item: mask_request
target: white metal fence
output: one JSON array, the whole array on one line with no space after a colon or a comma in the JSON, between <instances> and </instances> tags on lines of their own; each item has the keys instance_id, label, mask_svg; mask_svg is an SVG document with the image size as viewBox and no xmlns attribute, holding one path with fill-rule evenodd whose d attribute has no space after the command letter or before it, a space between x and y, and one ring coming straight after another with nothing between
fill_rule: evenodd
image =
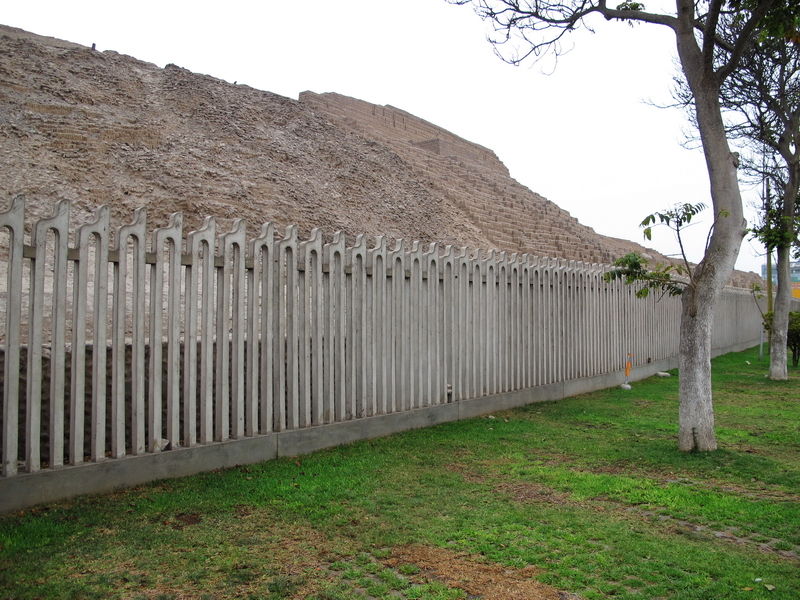
<instances>
[{"instance_id":1,"label":"white metal fence","mask_svg":"<svg viewBox=\"0 0 800 600\"><path fill-rule=\"evenodd\" d=\"M292 225L281 239L269 222L250 240L242 220L219 236L212 216L184 238L181 214L174 214L168 225L148 233L145 210L137 210L132 223L111 231L108 207L98 208L95 221L70 230L69 202L58 202L52 217L33 223L26 235L24 198L18 196L0 219L5 244L0 262L3 348L2 478L74 465L139 456L445 404L623 370L628 352L637 366L678 355L679 300L636 299L632 287L603 281L606 266L499 253L395 242L391 248L382 237L370 248L362 235L350 247L338 232L327 244L318 230L303 242ZM720 303L714 346L724 348L759 339L760 320L752 297L744 290L728 290Z\"/></svg>"}]
</instances>

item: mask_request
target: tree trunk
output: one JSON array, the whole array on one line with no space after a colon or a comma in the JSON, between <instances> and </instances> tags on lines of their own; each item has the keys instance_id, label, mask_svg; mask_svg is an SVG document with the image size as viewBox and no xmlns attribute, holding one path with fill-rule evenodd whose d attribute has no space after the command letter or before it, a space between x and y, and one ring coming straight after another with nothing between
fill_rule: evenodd
<instances>
[{"instance_id":1,"label":"tree trunk","mask_svg":"<svg viewBox=\"0 0 800 600\"><path fill-rule=\"evenodd\" d=\"M790 279L790 246L782 245L777 247L777 266L778 284L775 299L771 334L769 378L773 380L788 380L787 359L787 338L792 294Z\"/></svg>"},{"instance_id":2,"label":"tree trunk","mask_svg":"<svg viewBox=\"0 0 800 600\"><path fill-rule=\"evenodd\" d=\"M784 192L783 202L782 219L779 226L784 234L784 241L776 246L777 256L777 277L778 283L774 306L773 320L771 329L769 378L773 380L788 380L787 357L787 342L789 322L789 314L792 300L790 264L791 258L791 245L796 199L800 185L800 166L797 160L789 160L789 177Z\"/></svg>"},{"instance_id":3,"label":"tree trunk","mask_svg":"<svg viewBox=\"0 0 800 600\"><path fill-rule=\"evenodd\" d=\"M708 297L708 290L698 290L699 294L690 289L683 294L680 334L679 361L679 450L684 451L712 451L717 449L717 444L714 427L714 418L711 383L711 343L713 324L713 311L715 300Z\"/></svg>"},{"instance_id":4,"label":"tree trunk","mask_svg":"<svg viewBox=\"0 0 800 600\"><path fill-rule=\"evenodd\" d=\"M712 235L703 259L694 271L692 285L683 295L679 365L680 369L679 448L683 451L716 451L711 380L711 340L715 308L720 294L731 276L746 229L737 175L738 157L732 154L728 144L725 126L721 116L719 84L711 62L698 46L694 28L694 4L688 0L678 0L680 25L676 29L677 48L683 72L694 97L696 118L708 170L714 222Z\"/></svg>"}]
</instances>

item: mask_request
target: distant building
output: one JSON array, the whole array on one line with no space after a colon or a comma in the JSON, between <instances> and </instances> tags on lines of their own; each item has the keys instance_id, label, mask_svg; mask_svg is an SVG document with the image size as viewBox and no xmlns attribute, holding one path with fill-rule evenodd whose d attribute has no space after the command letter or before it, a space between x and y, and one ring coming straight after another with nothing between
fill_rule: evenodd
<instances>
[{"instance_id":1,"label":"distant building","mask_svg":"<svg viewBox=\"0 0 800 600\"><path fill-rule=\"evenodd\" d=\"M792 284L792 291L794 297L800 298L800 261L790 262L790 277ZM777 285L777 272L773 263L772 274L773 283ZM762 279L767 280L766 267L766 263L762 267Z\"/></svg>"}]
</instances>

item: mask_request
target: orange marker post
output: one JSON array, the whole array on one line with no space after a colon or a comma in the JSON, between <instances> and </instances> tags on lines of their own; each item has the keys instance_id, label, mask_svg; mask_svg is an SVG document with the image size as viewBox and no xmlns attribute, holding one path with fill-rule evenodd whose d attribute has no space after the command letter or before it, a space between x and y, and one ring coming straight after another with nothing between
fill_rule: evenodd
<instances>
[{"instance_id":1,"label":"orange marker post","mask_svg":"<svg viewBox=\"0 0 800 600\"><path fill-rule=\"evenodd\" d=\"M624 389L632 389L628 383L628 378L630 373L631 367L632 354L630 352L627 354L627 358L625 370L625 382L621 387Z\"/></svg>"}]
</instances>

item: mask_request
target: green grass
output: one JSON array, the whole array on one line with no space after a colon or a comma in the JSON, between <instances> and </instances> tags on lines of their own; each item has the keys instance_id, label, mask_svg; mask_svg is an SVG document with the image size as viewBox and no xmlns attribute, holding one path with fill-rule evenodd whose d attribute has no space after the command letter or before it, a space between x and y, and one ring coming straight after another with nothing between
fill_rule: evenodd
<instances>
[{"instance_id":1,"label":"green grass","mask_svg":"<svg viewBox=\"0 0 800 600\"><path fill-rule=\"evenodd\" d=\"M456 568L502 567L498 572L512 583L532 579L584 598L800 599L800 373L792 368L787 383L766 380L767 365L756 361L756 351L723 356L714 361L716 422L720 451L688 455L677 451L677 377L634 382L632 391L613 389L351 445L300 457L155 483L103 496L86 497L36 508L0 519L0 598L299 598L345 600L360 598L457 599L478 596ZM432 548L449 558L436 569L414 554Z\"/></svg>"}]
</instances>

